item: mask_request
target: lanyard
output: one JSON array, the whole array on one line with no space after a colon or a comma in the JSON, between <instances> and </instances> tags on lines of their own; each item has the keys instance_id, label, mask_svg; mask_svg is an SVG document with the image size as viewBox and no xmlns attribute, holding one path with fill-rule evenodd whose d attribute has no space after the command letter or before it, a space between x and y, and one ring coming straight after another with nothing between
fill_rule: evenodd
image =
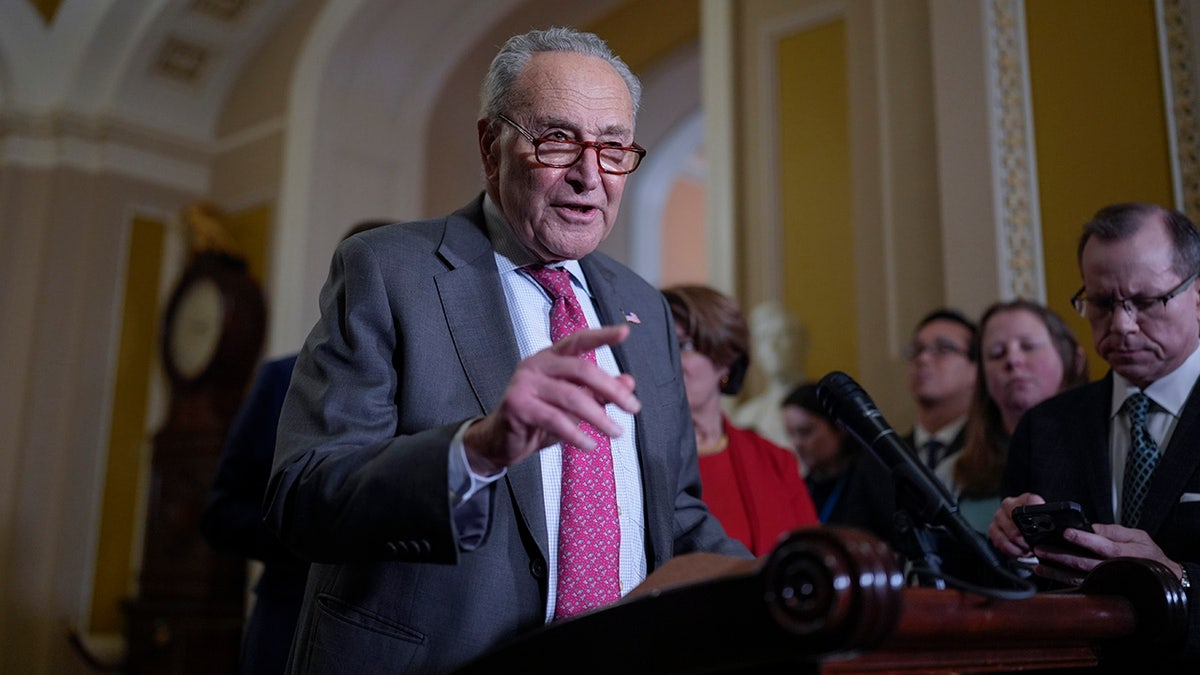
<instances>
[{"instance_id":1,"label":"lanyard","mask_svg":"<svg viewBox=\"0 0 1200 675\"><path fill-rule=\"evenodd\" d=\"M841 495L848 480L850 471L848 470L842 472L833 490L828 497L822 507L819 516L820 523L826 523L831 515Z\"/></svg>"}]
</instances>

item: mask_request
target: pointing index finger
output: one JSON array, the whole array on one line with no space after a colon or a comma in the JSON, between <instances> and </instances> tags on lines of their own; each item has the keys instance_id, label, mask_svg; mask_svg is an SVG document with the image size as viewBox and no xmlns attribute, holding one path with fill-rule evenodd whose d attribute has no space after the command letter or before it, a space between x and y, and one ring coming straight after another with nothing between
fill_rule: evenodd
<instances>
[{"instance_id":1,"label":"pointing index finger","mask_svg":"<svg viewBox=\"0 0 1200 675\"><path fill-rule=\"evenodd\" d=\"M581 330L565 338L554 345L554 350L560 354L578 356L602 346L612 346L620 343L628 337L630 331L629 326L624 324L600 327L602 328Z\"/></svg>"}]
</instances>

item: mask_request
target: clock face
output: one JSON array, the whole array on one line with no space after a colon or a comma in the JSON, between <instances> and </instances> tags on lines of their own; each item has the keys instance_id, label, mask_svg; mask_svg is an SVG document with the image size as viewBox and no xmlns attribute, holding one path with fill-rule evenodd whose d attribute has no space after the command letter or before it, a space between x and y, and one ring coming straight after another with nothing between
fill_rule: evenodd
<instances>
[{"instance_id":1,"label":"clock face","mask_svg":"<svg viewBox=\"0 0 1200 675\"><path fill-rule=\"evenodd\" d=\"M186 380L191 380L202 374L216 355L221 339L225 316L224 300L219 287L212 279L202 278L190 284L179 300L175 314L168 327L169 333L167 344L168 354L179 376Z\"/></svg>"}]
</instances>

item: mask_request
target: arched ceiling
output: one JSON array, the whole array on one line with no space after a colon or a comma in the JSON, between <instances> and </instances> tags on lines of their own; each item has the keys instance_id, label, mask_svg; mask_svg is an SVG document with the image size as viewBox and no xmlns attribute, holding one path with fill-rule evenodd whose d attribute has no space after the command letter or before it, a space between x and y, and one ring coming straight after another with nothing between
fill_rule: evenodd
<instances>
[{"instance_id":1,"label":"arched ceiling","mask_svg":"<svg viewBox=\"0 0 1200 675\"><path fill-rule=\"evenodd\" d=\"M181 140L202 143L214 140L216 123L230 87L267 34L299 0L150 0L134 2L119 0L95 0L61 3L45 22L46 3L35 3L30 0L0 0L0 69L4 74L4 85L0 92L0 106L7 117L21 119L52 113L59 116L164 133Z\"/></svg>"},{"instance_id":2,"label":"arched ceiling","mask_svg":"<svg viewBox=\"0 0 1200 675\"><path fill-rule=\"evenodd\" d=\"M261 123L284 133L282 172L277 192L273 287L296 290L295 307L278 306L273 333L290 342L305 326L332 247L348 225L364 218L409 218L455 208L481 188L474 131L479 81L497 47L510 35L537 27L639 21L649 28L679 9L670 3L653 8L623 0L600 0L586 4L539 0L93 0L52 4L21 0L0 1L0 162L37 166L67 166L135 175L204 197L212 190L212 161L246 129L247 120L230 124L228 112L246 110L245 101L265 94L277 97L258 111ZM301 17L297 49L280 60L267 41L291 19ZM287 86L242 87L241 77L286 77ZM672 102L698 102L695 72L686 70L690 96L668 96ZM630 243L625 232L609 244L620 259ZM675 105L659 110L676 122L689 112ZM666 134L668 125L647 123L644 130ZM676 31L660 31L669 45L680 39Z\"/></svg>"}]
</instances>

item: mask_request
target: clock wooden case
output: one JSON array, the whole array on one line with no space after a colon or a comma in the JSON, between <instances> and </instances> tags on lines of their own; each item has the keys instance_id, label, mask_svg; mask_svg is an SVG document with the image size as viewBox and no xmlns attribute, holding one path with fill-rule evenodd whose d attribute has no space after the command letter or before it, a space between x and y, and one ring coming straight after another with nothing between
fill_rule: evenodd
<instances>
[{"instance_id":1,"label":"clock wooden case","mask_svg":"<svg viewBox=\"0 0 1200 675\"><path fill-rule=\"evenodd\" d=\"M129 622L129 649L126 667L128 673L192 673L235 672L244 606L245 561L216 553L202 538L198 525L219 460L222 444L259 356L265 331L265 308L260 288L249 275L244 260L220 251L195 252L168 300L162 327L162 358L171 389L168 417L154 439L150 490L138 597L126 605Z\"/></svg>"},{"instance_id":2,"label":"clock wooden case","mask_svg":"<svg viewBox=\"0 0 1200 675\"><path fill-rule=\"evenodd\" d=\"M172 294L166 310L162 333L162 352L165 369L174 393L189 393L201 389L235 391L244 386L258 359L265 328L265 307L260 289L248 273L244 260L225 253L210 251L195 254Z\"/></svg>"}]
</instances>

